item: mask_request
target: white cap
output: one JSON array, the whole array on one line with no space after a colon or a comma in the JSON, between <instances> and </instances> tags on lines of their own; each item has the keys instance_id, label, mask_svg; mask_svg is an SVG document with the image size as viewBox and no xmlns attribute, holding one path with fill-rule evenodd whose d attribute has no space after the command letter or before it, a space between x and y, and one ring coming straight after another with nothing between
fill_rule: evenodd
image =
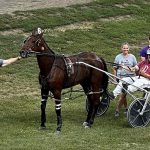
<instances>
[{"instance_id":1,"label":"white cap","mask_svg":"<svg viewBox=\"0 0 150 150\"><path fill-rule=\"evenodd\" d=\"M150 47L147 51L147 55L150 55Z\"/></svg>"}]
</instances>

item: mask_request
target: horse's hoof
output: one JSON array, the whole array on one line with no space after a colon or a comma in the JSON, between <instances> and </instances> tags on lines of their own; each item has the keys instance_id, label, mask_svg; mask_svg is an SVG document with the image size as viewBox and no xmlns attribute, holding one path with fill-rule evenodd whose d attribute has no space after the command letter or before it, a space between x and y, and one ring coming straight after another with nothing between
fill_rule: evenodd
<instances>
[{"instance_id":1,"label":"horse's hoof","mask_svg":"<svg viewBox=\"0 0 150 150\"><path fill-rule=\"evenodd\" d=\"M91 126L88 122L84 122L83 125L85 128L91 128Z\"/></svg>"},{"instance_id":2,"label":"horse's hoof","mask_svg":"<svg viewBox=\"0 0 150 150\"><path fill-rule=\"evenodd\" d=\"M86 123L85 121L83 124L84 127L88 125L87 121Z\"/></svg>"},{"instance_id":3,"label":"horse's hoof","mask_svg":"<svg viewBox=\"0 0 150 150\"><path fill-rule=\"evenodd\" d=\"M91 126L87 125L83 127L87 129L91 128Z\"/></svg>"},{"instance_id":4,"label":"horse's hoof","mask_svg":"<svg viewBox=\"0 0 150 150\"><path fill-rule=\"evenodd\" d=\"M61 131L56 130L55 133L55 135L60 135Z\"/></svg>"},{"instance_id":5,"label":"horse's hoof","mask_svg":"<svg viewBox=\"0 0 150 150\"><path fill-rule=\"evenodd\" d=\"M46 128L46 126L40 126L39 129L41 130L45 130Z\"/></svg>"}]
</instances>

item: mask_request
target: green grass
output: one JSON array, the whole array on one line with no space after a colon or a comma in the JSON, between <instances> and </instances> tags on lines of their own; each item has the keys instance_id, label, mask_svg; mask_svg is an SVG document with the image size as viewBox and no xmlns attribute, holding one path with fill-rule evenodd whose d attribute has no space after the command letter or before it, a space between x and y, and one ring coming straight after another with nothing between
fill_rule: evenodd
<instances>
[{"instance_id":1,"label":"green grass","mask_svg":"<svg viewBox=\"0 0 150 150\"><path fill-rule=\"evenodd\" d=\"M37 65L36 58L27 58L7 67L1 68L0 78L1 86L0 92L1 94L0 103L1 101L0 110L0 149L31 149L72 150L79 149L84 150L88 150L92 149L96 150L101 149L131 150L135 149L144 150L150 149L149 138L150 138L149 129L150 129L149 125L145 128L132 128L129 126L126 118L122 112L120 117L117 120L114 116L116 101L111 102L109 109L103 117L96 117L95 122L92 128L87 130L82 127L82 124L86 117L85 104L85 96L72 100L64 100L62 103L62 111L63 123L62 132L60 136L53 135L56 127L56 116L54 108L54 102L49 98L47 108L47 130L43 131L39 130L40 120L40 90L38 82L38 74L39 70ZM0 15L0 40L1 58L8 58L18 55L24 40L31 32L34 28L41 27L46 30L44 37L49 45L56 53L70 55L85 51L93 51L104 58L107 61L114 61L115 56L119 53L121 44L126 41L131 45L131 51L139 60L139 52L140 48L147 44L147 38L149 34L149 29L150 23L149 19L150 13L149 9L150 5L148 0L143 1L139 0L134 1L128 0L98 0L92 3L81 5L76 5L63 8L57 8L45 9L21 12L22 11L15 12L14 15ZM112 67L108 65L110 73L112 71ZM111 91L115 86L110 86ZM75 96L79 93L74 93L73 96ZM131 98L129 98L129 103L131 102Z\"/></svg>"}]
</instances>

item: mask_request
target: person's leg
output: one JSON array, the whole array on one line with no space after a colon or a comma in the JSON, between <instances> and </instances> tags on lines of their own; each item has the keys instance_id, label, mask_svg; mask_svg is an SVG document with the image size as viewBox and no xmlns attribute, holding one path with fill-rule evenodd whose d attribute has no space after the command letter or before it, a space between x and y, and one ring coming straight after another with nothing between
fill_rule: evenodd
<instances>
[{"instance_id":1,"label":"person's leg","mask_svg":"<svg viewBox=\"0 0 150 150\"><path fill-rule=\"evenodd\" d=\"M124 100L124 105L125 111L124 109L124 114L127 114L128 108L127 101L127 97L125 95Z\"/></svg>"},{"instance_id":2,"label":"person's leg","mask_svg":"<svg viewBox=\"0 0 150 150\"><path fill-rule=\"evenodd\" d=\"M116 97L122 93L123 87L123 83L130 84L134 83L133 82L133 79L129 77L125 77L127 78L122 78L122 80L120 80L120 81L116 87L113 91L114 97ZM134 78L134 77L133 76L133 78Z\"/></svg>"},{"instance_id":3,"label":"person's leg","mask_svg":"<svg viewBox=\"0 0 150 150\"><path fill-rule=\"evenodd\" d=\"M128 86L128 91L130 92L134 92L138 90L140 90L140 87L142 89L148 87L150 84L150 80L146 78L142 77L138 78L136 78L136 79L133 83L133 84Z\"/></svg>"},{"instance_id":4,"label":"person's leg","mask_svg":"<svg viewBox=\"0 0 150 150\"><path fill-rule=\"evenodd\" d=\"M121 94L119 99L118 102L115 113L115 116L118 117L119 115L120 110L123 105L124 105L125 108L127 108L126 94Z\"/></svg>"}]
</instances>

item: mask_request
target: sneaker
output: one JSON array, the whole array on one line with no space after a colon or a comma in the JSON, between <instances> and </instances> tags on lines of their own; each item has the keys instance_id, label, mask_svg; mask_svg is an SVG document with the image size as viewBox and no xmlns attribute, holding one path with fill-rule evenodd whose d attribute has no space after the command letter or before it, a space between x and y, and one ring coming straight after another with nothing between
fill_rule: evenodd
<instances>
[{"instance_id":1,"label":"sneaker","mask_svg":"<svg viewBox=\"0 0 150 150\"><path fill-rule=\"evenodd\" d=\"M117 111L115 111L115 117L119 117L119 112Z\"/></svg>"},{"instance_id":2,"label":"sneaker","mask_svg":"<svg viewBox=\"0 0 150 150\"><path fill-rule=\"evenodd\" d=\"M114 96L113 92L109 92L111 93L108 93L109 98L112 100L116 97Z\"/></svg>"}]
</instances>

